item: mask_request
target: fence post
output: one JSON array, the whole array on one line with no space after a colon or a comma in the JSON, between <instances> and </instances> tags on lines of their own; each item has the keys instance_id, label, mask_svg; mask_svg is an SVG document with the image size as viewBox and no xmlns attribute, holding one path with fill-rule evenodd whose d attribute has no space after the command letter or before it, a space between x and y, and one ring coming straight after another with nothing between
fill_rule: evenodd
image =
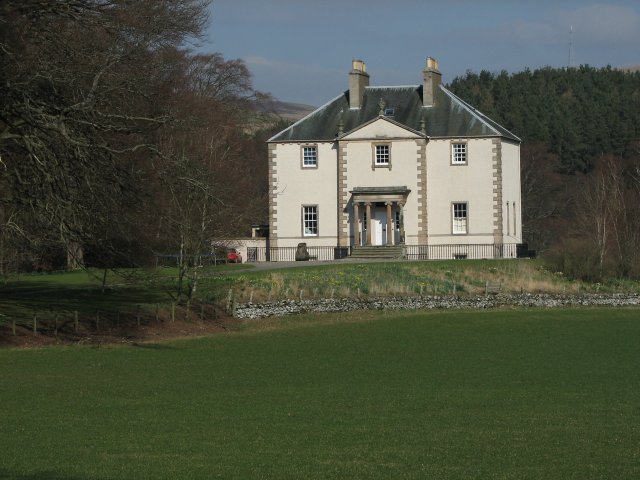
<instances>
[{"instance_id":1,"label":"fence post","mask_svg":"<svg viewBox=\"0 0 640 480\"><path fill-rule=\"evenodd\" d=\"M54 317L54 336L58 337L58 314L55 314Z\"/></svg>"},{"instance_id":2,"label":"fence post","mask_svg":"<svg viewBox=\"0 0 640 480\"><path fill-rule=\"evenodd\" d=\"M33 333L36 334L37 332L37 314L34 314L33 321Z\"/></svg>"},{"instance_id":3,"label":"fence post","mask_svg":"<svg viewBox=\"0 0 640 480\"><path fill-rule=\"evenodd\" d=\"M78 331L78 310L74 311L74 330L76 334Z\"/></svg>"},{"instance_id":4,"label":"fence post","mask_svg":"<svg viewBox=\"0 0 640 480\"><path fill-rule=\"evenodd\" d=\"M159 321L159 306L156 302L155 315L155 320L157 324Z\"/></svg>"},{"instance_id":5,"label":"fence post","mask_svg":"<svg viewBox=\"0 0 640 480\"><path fill-rule=\"evenodd\" d=\"M141 324L140 313L140 305L137 305L136 315L137 325L139 328Z\"/></svg>"},{"instance_id":6,"label":"fence post","mask_svg":"<svg viewBox=\"0 0 640 480\"><path fill-rule=\"evenodd\" d=\"M174 322L175 322L175 306L176 306L175 302L172 302L171 311L171 321Z\"/></svg>"},{"instance_id":7,"label":"fence post","mask_svg":"<svg viewBox=\"0 0 640 480\"><path fill-rule=\"evenodd\" d=\"M226 311L229 312L230 310L231 305L233 296L233 289L229 289L226 305Z\"/></svg>"}]
</instances>

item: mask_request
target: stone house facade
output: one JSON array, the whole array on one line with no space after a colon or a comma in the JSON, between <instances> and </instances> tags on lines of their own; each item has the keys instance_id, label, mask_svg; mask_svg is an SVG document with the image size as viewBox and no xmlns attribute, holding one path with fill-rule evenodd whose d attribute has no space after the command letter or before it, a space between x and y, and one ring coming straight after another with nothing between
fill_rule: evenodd
<instances>
[{"instance_id":1,"label":"stone house facade","mask_svg":"<svg viewBox=\"0 0 640 480\"><path fill-rule=\"evenodd\" d=\"M368 247L403 246L405 253L418 253L417 258L480 258L513 257L522 238L520 172L520 139L441 86L441 74L435 59L427 58L422 84L407 86L371 86L364 62L354 59L349 77L349 89L269 140L269 238L271 247L294 247L303 241L310 247L335 247L353 253Z\"/></svg>"}]
</instances>

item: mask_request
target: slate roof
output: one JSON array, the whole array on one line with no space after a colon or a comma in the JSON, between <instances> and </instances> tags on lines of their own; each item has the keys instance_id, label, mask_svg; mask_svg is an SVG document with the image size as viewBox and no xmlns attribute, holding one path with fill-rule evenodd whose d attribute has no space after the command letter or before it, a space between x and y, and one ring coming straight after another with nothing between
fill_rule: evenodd
<instances>
[{"instance_id":1,"label":"slate roof","mask_svg":"<svg viewBox=\"0 0 640 480\"><path fill-rule=\"evenodd\" d=\"M381 109L380 104L382 99L386 108L394 107L394 114L387 117L398 123L420 133L424 119L426 137L483 137L488 136L503 137L516 142L520 142L519 138L469 105L442 86L436 91L434 107L422 107L422 86L377 87L371 86L365 88L361 109L349 109L349 91L345 92L273 137L268 142L332 141L337 138L341 122L343 135L348 133L378 117Z\"/></svg>"}]
</instances>

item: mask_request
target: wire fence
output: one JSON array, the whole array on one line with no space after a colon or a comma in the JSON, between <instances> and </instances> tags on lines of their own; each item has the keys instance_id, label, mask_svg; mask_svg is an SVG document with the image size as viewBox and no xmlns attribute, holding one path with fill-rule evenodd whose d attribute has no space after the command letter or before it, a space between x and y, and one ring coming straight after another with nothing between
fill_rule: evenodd
<instances>
[{"instance_id":1,"label":"wire fence","mask_svg":"<svg viewBox=\"0 0 640 480\"><path fill-rule=\"evenodd\" d=\"M29 333L56 337L60 335L69 336L87 334L111 334L130 331L131 328L167 322L184 321L202 321L215 320L228 313L229 306L225 309L223 305L185 301L167 304L145 305L132 305L119 309L74 310L58 309L39 309L27 310L16 313L0 313L0 325L6 329L13 335Z\"/></svg>"}]
</instances>

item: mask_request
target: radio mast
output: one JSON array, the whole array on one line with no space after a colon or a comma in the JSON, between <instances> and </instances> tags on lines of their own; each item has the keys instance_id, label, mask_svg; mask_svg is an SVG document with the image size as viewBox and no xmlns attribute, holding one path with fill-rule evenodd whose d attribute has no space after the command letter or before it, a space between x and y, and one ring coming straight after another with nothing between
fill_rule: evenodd
<instances>
[{"instance_id":1,"label":"radio mast","mask_svg":"<svg viewBox=\"0 0 640 480\"><path fill-rule=\"evenodd\" d=\"M570 27L569 44L568 63L568 68L571 68L572 66L572 51L573 47L572 42L572 37L573 33L572 24Z\"/></svg>"}]
</instances>

